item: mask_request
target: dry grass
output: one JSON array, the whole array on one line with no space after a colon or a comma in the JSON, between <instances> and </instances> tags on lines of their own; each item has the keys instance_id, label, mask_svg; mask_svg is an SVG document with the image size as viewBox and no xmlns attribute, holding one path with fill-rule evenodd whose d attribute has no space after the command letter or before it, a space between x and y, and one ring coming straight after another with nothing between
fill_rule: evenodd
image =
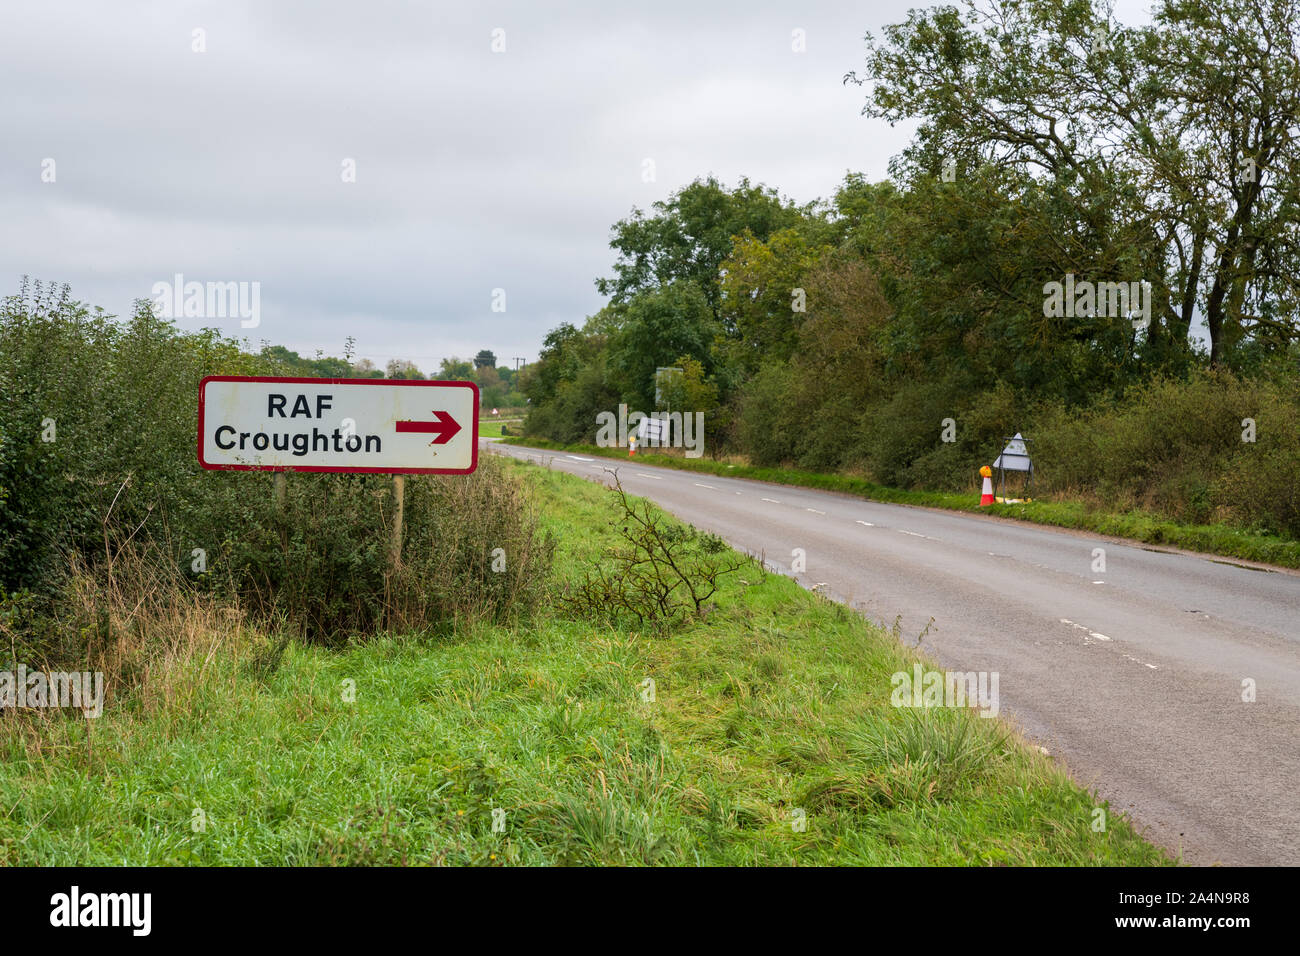
<instances>
[{"instance_id":1,"label":"dry grass","mask_svg":"<svg viewBox=\"0 0 1300 956\"><path fill-rule=\"evenodd\" d=\"M218 657L236 661L256 652L268 639L251 627L240 608L198 590L148 546L131 542L97 569L72 559L61 601L37 642L0 620L0 636L10 648L14 666L22 662L29 669L102 672L106 707L127 695L142 717L186 708L200 687L204 687ZM70 717L55 709L6 709L0 713L13 729L25 726L32 731L49 722Z\"/></svg>"}]
</instances>

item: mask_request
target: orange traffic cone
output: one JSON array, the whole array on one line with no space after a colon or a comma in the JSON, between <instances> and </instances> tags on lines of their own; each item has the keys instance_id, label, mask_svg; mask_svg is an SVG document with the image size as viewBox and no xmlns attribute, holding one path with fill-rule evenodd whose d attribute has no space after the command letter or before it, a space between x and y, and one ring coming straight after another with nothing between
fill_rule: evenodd
<instances>
[{"instance_id":1,"label":"orange traffic cone","mask_svg":"<svg viewBox=\"0 0 1300 956\"><path fill-rule=\"evenodd\" d=\"M986 465L981 467L980 473L983 478L982 492L981 496L980 507L994 504L994 497L991 477L993 472L990 467Z\"/></svg>"},{"instance_id":2,"label":"orange traffic cone","mask_svg":"<svg viewBox=\"0 0 1300 956\"><path fill-rule=\"evenodd\" d=\"M636 437L629 437L629 457L635 456L636 452L637 445L637 441Z\"/></svg>"}]
</instances>

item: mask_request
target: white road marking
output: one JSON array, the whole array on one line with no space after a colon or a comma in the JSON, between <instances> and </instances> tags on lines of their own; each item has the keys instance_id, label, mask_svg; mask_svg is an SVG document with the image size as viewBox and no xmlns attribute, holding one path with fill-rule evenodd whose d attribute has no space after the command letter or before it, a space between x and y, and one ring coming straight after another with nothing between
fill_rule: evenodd
<instances>
[{"instance_id":1,"label":"white road marking","mask_svg":"<svg viewBox=\"0 0 1300 956\"><path fill-rule=\"evenodd\" d=\"M1059 623L1065 624L1078 629L1086 631L1089 637L1096 640L1107 642L1111 641L1110 637L1099 632L1094 631L1081 624L1062 618ZM1157 666L1144 662L1125 653L1123 655L1126 659L1136 663L1140 663L1151 669L1158 669ZM1085 638L1085 644L1089 642Z\"/></svg>"},{"instance_id":2,"label":"white road marking","mask_svg":"<svg viewBox=\"0 0 1300 956\"><path fill-rule=\"evenodd\" d=\"M706 484L698 483L693 483L695 486L705 488L711 490L718 490L714 486L710 486Z\"/></svg>"},{"instance_id":3,"label":"white road marking","mask_svg":"<svg viewBox=\"0 0 1300 956\"><path fill-rule=\"evenodd\" d=\"M780 503L779 501L765 497L760 499L763 501L773 503Z\"/></svg>"},{"instance_id":4,"label":"white road marking","mask_svg":"<svg viewBox=\"0 0 1300 956\"><path fill-rule=\"evenodd\" d=\"M573 455L568 455L567 457L574 460L584 462L592 462L596 460L592 458L586 458Z\"/></svg>"},{"instance_id":5,"label":"white road marking","mask_svg":"<svg viewBox=\"0 0 1300 956\"><path fill-rule=\"evenodd\" d=\"M901 529L894 529L901 533L912 536L924 538L926 536L922 534L916 533Z\"/></svg>"},{"instance_id":6,"label":"white road marking","mask_svg":"<svg viewBox=\"0 0 1300 956\"><path fill-rule=\"evenodd\" d=\"M1142 664L1150 669L1159 669L1156 665L1141 661L1138 659L1126 654L1122 655L1129 661Z\"/></svg>"},{"instance_id":7,"label":"white road marking","mask_svg":"<svg viewBox=\"0 0 1300 956\"><path fill-rule=\"evenodd\" d=\"M655 480L663 480L661 476L652 475L643 473L634 473L641 477L654 479Z\"/></svg>"},{"instance_id":8,"label":"white road marking","mask_svg":"<svg viewBox=\"0 0 1300 956\"><path fill-rule=\"evenodd\" d=\"M858 523L867 527L876 527L873 523L860 520L857 520L856 524Z\"/></svg>"},{"instance_id":9,"label":"white road marking","mask_svg":"<svg viewBox=\"0 0 1300 956\"><path fill-rule=\"evenodd\" d=\"M1097 585L1103 585L1105 582L1101 580L1096 580L1091 582L1092 584Z\"/></svg>"},{"instance_id":10,"label":"white road marking","mask_svg":"<svg viewBox=\"0 0 1300 956\"><path fill-rule=\"evenodd\" d=\"M807 508L804 510L821 515L825 515L827 513L811 508Z\"/></svg>"}]
</instances>

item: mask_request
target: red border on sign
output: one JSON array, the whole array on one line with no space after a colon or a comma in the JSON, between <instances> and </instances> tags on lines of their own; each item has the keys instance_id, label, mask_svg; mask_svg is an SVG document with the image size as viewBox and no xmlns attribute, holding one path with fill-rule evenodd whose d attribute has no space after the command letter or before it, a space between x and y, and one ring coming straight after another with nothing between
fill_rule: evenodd
<instances>
[{"instance_id":1,"label":"red border on sign","mask_svg":"<svg viewBox=\"0 0 1300 956\"><path fill-rule=\"evenodd\" d=\"M476 471L478 456L479 418L480 395L477 383L465 381L383 379L361 379L255 376L232 376L214 375L203 377L199 387L197 453L200 466L208 470L293 471L324 473L392 474L469 474ZM470 387L475 395L472 428L472 454L470 467L464 469L442 468L357 467L270 465L215 464L207 462L203 456L203 440L205 420L205 390L207 383L215 381L331 385L373 385L411 387Z\"/></svg>"}]
</instances>

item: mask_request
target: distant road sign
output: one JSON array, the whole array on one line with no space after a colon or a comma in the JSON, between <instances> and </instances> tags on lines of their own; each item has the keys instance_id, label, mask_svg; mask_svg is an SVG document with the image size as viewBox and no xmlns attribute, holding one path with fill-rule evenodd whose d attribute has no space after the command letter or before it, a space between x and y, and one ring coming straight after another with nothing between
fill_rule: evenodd
<instances>
[{"instance_id":1,"label":"distant road sign","mask_svg":"<svg viewBox=\"0 0 1300 956\"><path fill-rule=\"evenodd\" d=\"M479 391L473 382L375 379L343 379L210 376L200 382L198 426L198 458L206 469L411 474L415 473L470 474L477 468Z\"/></svg>"},{"instance_id":2,"label":"distant road sign","mask_svg":"<svg viewBox=\"0 0 1300 956\"><path fill-rule=\"evenodd\" d=\"M667 422L659 419L644 417L637 422L637 437L642 441L648 443L667 444L668 436Z\"/></svg>"},{"instance_id":3,"label":"distant road sign","mask_svg":"<svg viewBox=\"0 0 1300 956\"><path fill-rule=\"evenodd\" d=\"M1007 444L994 462L992 467L1012 471L1019 471L1032 472L1033 468L1031 459L1027 449L1027 441L1018 431L1013 438L1007 440Z\"/></svg>"}]
</instances>

